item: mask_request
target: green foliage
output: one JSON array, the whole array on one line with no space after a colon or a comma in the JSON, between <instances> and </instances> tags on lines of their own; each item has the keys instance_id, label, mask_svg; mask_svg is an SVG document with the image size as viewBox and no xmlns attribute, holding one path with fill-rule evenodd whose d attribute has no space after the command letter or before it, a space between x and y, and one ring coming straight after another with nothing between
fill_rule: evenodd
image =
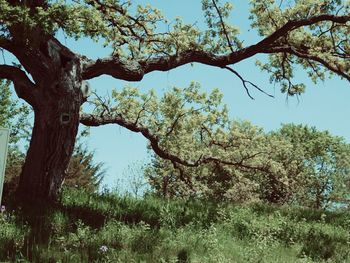
<instances>
[{"instance_id":1,"label":"green foliage","mask_svg":"<svg viewBox=\"0 0 350 263\"><path fill-rule=\"evenodd\" d=\"M337 243L333 240L336 239L324 232L326 231L321 231L318 229L310 229L310 230L304 243L301 253L309 256L314 259L326 259L330 258L335 255L336 247Z\"/></svg>"},{"instance_id":2,"label":"green foliage","mask_svg":"<svg viewBox=\"0 0 350 263\"><path fill-rule=\"evenodd\" d=\"M245 206L220 203L209 203L198 201L165 200L152 197L148 197L142 200L110 193L92 194L74 188L64 190L60 203L53 207L40 206L27 211L16 210L11 217L8 211L0 215L1 226L0 233L0 257L1 261L62 262L243 262L348 262L350 256L347 248L350 241L349 231L350 227L349 212L343 211L333 212L300 208L288 206L254 205ZM134 216L139 220L131 220ZM99 224L96 222L103 217ZM81 211L91 211L86 213Z\"/></svg>"},{"instance_id":3,"label":"green foliage","mask_svg":"<svg viewBox=\"0 0 350 263\"><path fill-rule=\"evenodd\" d=\"M175 117L168 121L173 133L166 136L167 140L164 146L169 152L178 152L182 159L190 160L194 163L198 160L198 165L191 167L176 165L170 160L164 160L155 156L151 164L145 169L145 174L149 181L152 188L158 196L190 198L195 197L214 200L229 200L241 203L256 202L260 200L272 203L293 203L304 206L318 208L325 208L341 203L347 203L349 199L350 146L342 137L333 136L328 132L322 132L313 127L291 124L283 125L279 131L266 133L261 129L252 125L248 122L229 121L226 113L220 112L221 119L209 118L205 113L188 114L185 119ZM190 122L192 118L201 119L200 123ZM183 103L177 95L175 105ZM201 158L205 160L210 158L211 162L201 162ZM183 136L181 132L182 129L186 129ZM163 112L159 111L158 116L162 116ZM187 122L192 124L187 128ZM201 102L197 102L199 107Z\"/></svg>"},{"instance_id":4,"label":"green foliage","mask_svg":"<svg viewBox=\"0 0 350 263\"><path fill-rule=\"evenodd\" d=\"M150 134L150 146L161 158L155 157L153 164L146 172L152 186L156 188L158 193L168 197L175 196L182 196L186 198L193 196L202 196L216 199L225 198L233 200L251 201L257 199L257 194L252 194L259 185L246 176L249 172L251 177L259 171L272 173L282 177L283 167L270 156L278 153L287 154L283 147L285 143L276 137L272 140L265 135L262 129L252 125L248 122L229 121L227 106L221 105L222 95L216 88L209 94L200 92L200 84L193 82L189 87L182 89L175 87L158 99L154 91L144 94L140 94L139 89L127 87L120 91L115 91L112 95L113 101L104 102L100 99L96 100L97 108L94 113L103 114L106 106L110 109L108 114L115 116L123 116L123 122L127 126L136 126L139 132L143 133L146 137ZM234 187L248 189L239 192L235 191Z\"/></svg>"},{"instance_id":5,"label":"green foliage","mask_svg":"<svg viewBox=\"0 0 350 263\"><path fill-rule=\"evenodd\" d=\"M185 208L182 201L172 201L170 205L167 201L150 196L146 196L144 200L140 200L127 196L120 196L110 193L105 193L102 195L97 194L91 195L81 190L65 189L63 193L62 204L67 210L73 208L77 211L72 211L77 217L84 216L85 219L89 218L94 224L99 225L103 224L104 220L111 217L127 223L135 223L144 222L154 227L164 225L176 227L186 224L192 221L197 221L209 225L215 219L216 207L209 202L204 208L201 202L195 201L188 201ZM91 218L93 214L100 216ZM187 209L188 205L192 209Z\"/></svg>"},{"instance_id":6,"label":"green foliage","mask_svg":"<svg viewBox=\"0 0 350 263\"><path fill-rule=\"evenodd\" d=\"M7 163L5 178L4 196L5 198L13 194L14 190L18 183L18 178L25 156L19 146L19 142L26 143L29 141L30 127L30 108L26 105L13 98L10 83L9 81L0 80L0 127L10 128L10 140Z\"/></svg>"},{"instance_id":7,"label":"green foliage","mask_svg":"<svg viewBox=\"0 0 350 263\"><path fill-rule=\"evenodd\" d=\"M201 29L195 24L184 23L180 17L170 22L162 15L161 11L149 5L136 5L129 1L112 0L100 1L81 0L68 3L61 1L49 1L43 5L35 5L31 6L24 4L13 5L7 1L1 0L0 5L1 9L0 20L2 24L0 34L8 37L11 27L15 26L22 29L15 33L20 35L24 44L29 42L34 43L38 40L30 33L36 28L40 28L45 34L54 35L61 29L68 36L78 39L84 37L88 37L96 41L104 39L104 45L112 47L114 56L122 60L155 58L164 55L173 55L189 51L203 51L218 55L226 55L244 48L243 41L239 39L239 29L230 23L230 17L233 7L230 2L202 0L202 7L207 28ZM274 45L279 48L288 47L292 48L281 52L275 51L270 54L268 63L257 62L260 67L271 75L271 81L280 83L282 92L292 96L301 94L305 89L305 85L301 83L297 84L293 83L295 65L300 65L306 70L313 81L324 80L326 71L335 72L342 76L349 72L349 62L345 59L338 59L350 49L347 39L349 32L349 26L332 26L331 22L324 21L307 26L293 29L287 35L277 39ZM345 0L314 1L310 0L278 1L273 0L269 1L251 0L251 27L257 30L261 37L267 37L291 20L309 19L318 15L329 14L345 15L349 13L350 3ZM306 55L300 51L307 51ZM163 32L162 28L169 29Z\"/></svg>"},{"instance_id":8,"label":"green foliage","mask_svg":"<svg viewBox=\"0 0 350 263\"><path fill-rule=\"evenodd\" d=\"M252 6L251 11L252 28L257 29L260 35L265 37L270 35L289 21L304 19L320 15L333 13L349 15L350 5L349 1L339 0L315 1L310 0L278 1L273 0L269 1L255 0L250 1ZM310 56L318 56L318 61L325 61L332 67L344 69L349 73L349 65L348 61L337 61L328 51L334 48L334 43L346 41L349 31L349 26L333 29L331 23L325 22L305 28L299 28L289 33L287 39L279 39L281 45L288 44L293 48L307 51ZM282 52L269 55L269 60L266 64L257 60L257 65L263 70L270 74L270 82L281 83L281 91L291 96L295 95L299 95L304 92L306 87L303 83L293 83L293 79L295 74L295 65L299 65L305 69L312 81L316 83L319 80L324 81L327 70L315 61L311 61L306 57L298 57L292 52ZM329 36L323 33L328 30L333 31L333 33ZM349 42L343 47L348 50ZM336 38L332 37L334 33Z\"/></svg>"},{"instance_id":9,"label":"green foliage","mask_svg":"<svg viewBox=\"0 0 350 263\"><path fill-rule=\"evenodd\" d=\"M68 4L63 1L51 2L44 8L40 5L32 9L24 5L14 6L3 0L0 4L2 12L0 18L4 26L3 30L7 33L6 29L19 24L24 28L23 39L30 39L29 30L39 26L46 34L53 35L61 28L68 36L78 39L82 37L89 37L97 41L102 38L105 42L105 46L112 46L115 55L127 59L141 59L162 54L169 54L182 52L190 49L203 49L217 53L226 53L231 49L226 45L227 41L222 31L221 22L217 17L217 12L209 1L203 1L203 9L205 13L208 29L201 32L194 24L186 24L179 17L169 23L159 10L148 5L133 5L131 1L78 1ZM241 42L237 39L238 29L226 23L225 27L235 49L242 46ZM226 3L218 8L225 19L229 16L230 4ZM159 32L159 27L169 27L169 32Z\"/></svg>"},{"instance_id":10,"label":"green foliage","mask_svg":"<svg viewBox=\"0 0 350 263\"><path fill-rule=\"evenodd\" d=\"M26 105L20 102L12 97L12 93L9 81L1 80L0 78L0 91L1 89L0 98L0 127L11 128L10 141L10 151L12 147L14 151L17 143L22 139L28 140L28 137L30 133L30 118L29 114L31 109Z\"/></svg>"},{"instance_id":11,"label":"green foliage","mask_svg":"<svg viewBox=\"0 0 350 263\"><path fill-rule=\"evenodd\" d=\"M282 126L282 128L274 134L285 139L293 145L292 155L294 160L299 168L298 181L300 191L296 194L299 204L317 208L322 208L331 206L338 202L347 202L348 199L350 174L350 146L342 137L332 136L328 131L318 131L315 127L311 127L300 125L287 124Z\"/></svg>"},{"instance_id":12,"label":"green foliage","mask_svg":"<svg viewBox=\"0 0 350 263\"><path fill-rule=\"evenodd\" d=\"M0 260L2 261L6 259L15 261L16 257L20 255L21 250L24 246L24 235L28 234L28 230L26 226L22 226L16 225L16 221L14 216L7 212L2 212L0 215Z\"/></svg>"},{"instance_id":13,"label":"green foliage","mask_svg":"<svg viewBox=\"0 0 350 263\"><path fill-rule=\"evenodd\" d=\"M64 185L72 187L80 187L88 191L94 192L98 191L105 173L104 167L102 162L96 163L94 161L94 152L89 150L88 148L81 143L78 143L75 147L72 157L69 164L67 173L65 178Z\"/></svg>"},{"instance_id":14,"label":"green foliage","mask_svg":"<svg viewBox=\"0 0 350 263\"><path fill-rule=\"evenodd\" d=\"M145 196L149 190L149 185L147 179L144 175L144 171L146 167L146 164L142 161L135 161L128 165L126 169L124 170L122 174L123 178L120 182L120 183L124 183L125 187L124 191L129 194L136 198Z\"/></svg>"}]
</instances>

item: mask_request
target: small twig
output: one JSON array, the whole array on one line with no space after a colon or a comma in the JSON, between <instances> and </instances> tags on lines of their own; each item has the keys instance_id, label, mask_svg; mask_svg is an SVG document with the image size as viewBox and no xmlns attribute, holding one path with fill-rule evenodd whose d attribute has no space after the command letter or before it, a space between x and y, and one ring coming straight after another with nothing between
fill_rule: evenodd
<instances>
[{"instance_id":1,"label":"small twig","mask_svg":"<svg viewBox=\"0 0 350 263\"><path fill-rule=\"evenodd\" d=\"M228 34L223 18L219 8L217 5L215 0L212 0L212 2L219 16L220 22L222 26L223 31L227 40L229 47L232 53L234 53L234 52L231 41Z\"/></svg>"},{"instance_id":2,"label":"small twig","mask_svg":"<svg viewBox=\"0 0 350 263\"><path fill-rule=\"evenodd\" d=\"M106 103L106 101L105 101L94 91L91 93L93 94L97 97L98 101L102 104L101 105L104 109L106 111L109 113L110 113L110 109ZM103 115L103 112L102 113Z\"/></svg>"},{"instance_id":3,"label":"small twig","mask_svg":"<svg viewBox=\"0 0 350 263\"><path fill-rule=\"evenodd\" d=\"M279 8L281 8L282 4L283 4L284 0L281 0L279 4Z\"/></svg>"},{"instance_id":4,"label":"small twig","mask_svg":"<svg viewBox=\"0 0 350 263\"><path fill-rule=\"evenodd\" d=\"M274 96L266 92L260 88L255 84L250 81L246 80L235 70L227 66L223 67L228 70L234 74L241 80L244 87L246 91L248 96L253 100L255 99L251 96L251 95L247 86L247 82L249 84L259 91L268 96L274 98Z\"/></svg>"},{"instance_id":5,"label":"small twig","mask_svg":"<svg viewBox=\"0 0 350 263\"><path fill-rule=\"evenodd\" d=\"M4 49L2 48L0 48L2 55L2 59L3 57L4 64L6 64L6 58L5 60Z\"/></svg>"}]
</instances>

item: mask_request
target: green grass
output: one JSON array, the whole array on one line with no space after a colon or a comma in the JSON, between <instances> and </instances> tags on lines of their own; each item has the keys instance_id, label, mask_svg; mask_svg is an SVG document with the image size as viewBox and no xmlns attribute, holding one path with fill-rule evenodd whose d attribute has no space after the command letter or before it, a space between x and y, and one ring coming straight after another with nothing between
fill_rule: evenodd
<instances>
[{"instance_id":1,"label":"green grass","mask_svg":"<svg viewBox=\"0 0 350 263\"><path fill-rule=\"evenodd\" d=\"M184 262L245 262L350 262L350 213L345 211L341 212L328 212L283 206L255 205L244 206L229 204L219 204L202 201L163 200L148 196L141 200L109 193L97 194L90 194L74 189L65 189L59 203L54 206L47 207L39 205L26 210L19 209L0 215L0 262Z\"/></svg>"}]
</instances>

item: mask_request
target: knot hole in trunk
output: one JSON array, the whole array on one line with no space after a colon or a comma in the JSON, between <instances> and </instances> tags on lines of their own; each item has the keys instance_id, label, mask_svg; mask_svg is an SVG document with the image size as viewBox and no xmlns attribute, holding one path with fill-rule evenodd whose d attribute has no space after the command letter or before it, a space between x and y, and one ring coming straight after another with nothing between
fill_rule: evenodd
<instances>
[{"instance_id":1,"label":"knot hole in trunk","mask_svg":"<svg viewBox=\"0 0 350 263\"><path fill-rule=\"evenodd\" d=\"M61 116L61 120L60 118L61 124L68 124L70 122L71 118L70 114L68 113L62 113Z\"/></svg>"}]
</instances>

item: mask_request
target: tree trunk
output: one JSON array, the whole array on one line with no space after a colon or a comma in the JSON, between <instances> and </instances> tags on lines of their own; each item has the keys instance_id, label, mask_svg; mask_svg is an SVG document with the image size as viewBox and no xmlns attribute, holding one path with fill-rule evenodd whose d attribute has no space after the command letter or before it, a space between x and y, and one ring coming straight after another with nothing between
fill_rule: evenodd
<instances>
[{"instance_id":1,"label":"tree trunk","mask_svg":"<svg viewBox=\"0 0 350 263\"><path fill-rule=\"evenodd\" d=\"M31 141L21 175L17 193L19 198L26 203L42 201L56 201L64 179L66 170L73 152L79 124L79 113L82 102L82 95L80 89L81 81L70 81L67 83L66 79L56 85L56 89L52 88L47 88L47 90L34 109L35 118Z\"/></svg>"}]
</instances>

